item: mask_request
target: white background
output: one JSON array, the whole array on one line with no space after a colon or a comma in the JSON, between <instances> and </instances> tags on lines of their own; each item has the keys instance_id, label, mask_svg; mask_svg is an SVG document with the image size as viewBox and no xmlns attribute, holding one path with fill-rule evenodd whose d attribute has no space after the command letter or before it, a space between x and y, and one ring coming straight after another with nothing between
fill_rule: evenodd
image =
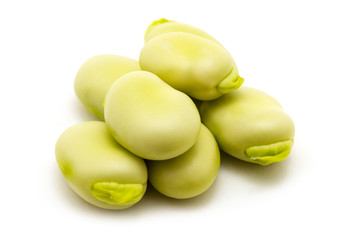
<instances>
[{"instance_id":1,"label":"white background","mask_svg":"<svg viewBox=\"0 0 351 240\"><path fill-rule=\"evenodd\" d=\"M1 141L0 196L1 239L162 239L315 239L350 239L351 211L351 139L350 97L351 67L351 8L346 1L271 1L151 1L0 1L0 100L1 112L0 137ZM237 161L223 155L220 171L214 185L205 194L190 200L175 200L164 197L150 188L141 202L129 209L121 211L101 210L81 200L66 184L55 162L54 145L60 134L70 126L83 121L96 119L78 101L73 90L73 82L80 65L91 56L105 53L118 54L137 59L143 44L143 36L148 24L162 17L193 25L205 30L220 41L236 60L241 76L245 78L245 85L263 90L278 100L296 124L295 144L291 155L283 162L263 167Z\"/></svg>"}]
</instances>

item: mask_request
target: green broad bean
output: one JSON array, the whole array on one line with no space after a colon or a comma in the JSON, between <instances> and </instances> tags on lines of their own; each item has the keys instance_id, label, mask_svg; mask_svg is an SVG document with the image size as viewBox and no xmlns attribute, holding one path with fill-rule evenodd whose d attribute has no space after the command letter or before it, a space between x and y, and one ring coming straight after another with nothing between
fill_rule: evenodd
<instances>
[{"instance_id":1,"label":"green broad bean","mask_svg":"<svg viewBox=\"0 0 351 240\"><path fill-rule=\"evenodd\" d=\"M120 77L129 72L140 70L138 61L122 56L105 54L107 55L101 55L95 56L87 60L80 68L75 78L74 86L75 92L80 101L86 108L100 119L104 120L104 100L109 89L113 83Z\"/></svg>"},{"instance_id":2,"label":"green broad bean","mask_svg":"<svg viewBox=\"0 0 351 240\"><path fill-rule=\"evenodd\" d=\"M63 132L57 141L55 149L56 160L64 177L71 188L82 198L88 202L98 207L108 209L124 209L130 207L142 199L147 187L147 169L144 160L127 151L115 141L109 132L104 122L98 121L89 121L74 125Z\"/></svg>"},{"instance_id":3,"label":"green broad bean","mask_svg":"<svg viewBox=\"0 0 351 240\"><path fill-rule=\"evenodd\" d=\"M146 42L140 53L139 62L142 70L148 71L154 73L167 83L176 89L185 93L194 98L201 100L211 100L220 97L220 96L240 87L244 80L239 76L237 67L231 55L219 44L213 41L190 33L180 32L171 32L165 33L153 38Z\"/></svg>"},{"instance_id":4,"label":"green broad bean","mask_svg":"<svg viewBox=\"0 0 351 240\"><path fill-rule=\"evenodd\" d=\"M113 136L120 144L133 153L145 159L158 160L163 160L175 157L185 152L196 142L200 129L201 123L199 113L195 105L190 98L185 94L172 88L158 77L150 72L142 71L136 71L123 76L111 86L111 88L106 97L105 106L105 120Z\"/></svg>"},{"instance_id":5,"label":"green broad bean","mask_svg":"<svg viewBox=\"0 0 351 240\"><path fill-rule=\"evenodd\" d=\"M243 87L233 92L227 94L215 100L202 103L200 109L201 118L204 124L208 127L215 137L219 146L222 150L235 157L242 160L263 165L267 165L272 163L281 161L288 157L292 147L294 139L295 130L293 121L283 110L281 106L275 99L263 92L253 88L246 87Z\"/></svg>"},{"instance_id":6,"label":"green broad bean","mask_svg":"<svg viewBox=\"0 0 351 240\"><path fill-rule=\"evenodd\" d=\"M149 174L149 180L153 187L166 196L179 199L185 199L197 196L205 192L211 186L215 179L219 169L220 161L220 153L216 142L210 131L203 125L201 127L199 138L192 148L183 154L175 158L165 161L147 161L147 163Z\"/></svg>"},{"instance_id":7,"label":"green broad bean","mask_svg":"<svg viewBox=\"0 0 351 240\"><path fill-rule=\"evenodd\" d=\"M166 33L175 32L180 32L189 33L208 39L220 44L217 40L207 33L200 29L190 25L173 21L168 20L164 18L163 18L153 22L146 30L144 38L145 42L153 38Z\"/></svg>"}]
</instances>

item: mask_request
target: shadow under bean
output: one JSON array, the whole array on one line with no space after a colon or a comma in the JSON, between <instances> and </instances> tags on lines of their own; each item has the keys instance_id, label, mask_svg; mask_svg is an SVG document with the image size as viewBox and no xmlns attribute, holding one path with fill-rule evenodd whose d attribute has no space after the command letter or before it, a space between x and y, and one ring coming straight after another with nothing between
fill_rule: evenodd
<instances>
[{"instance_id":1,"label":"shadow under bean","mask_svg":"<svg viewBox=\"0 0 351 240\"><path fill-rule=\"evenodd\" d=\"M198 196L192 198L186 199L177 199L166 196L160 193L148 182L148 189L145 195L140 204L145 206L150 207L155 209L160 208L176 208L180 210L187 210L192 209L201 208L212 201L216 194L216 180L208 190L202 194Z\"/></svg>"},{"instance_id":2,"label":"shadow under bean","mask_svg":"<svg viewBox=\"0 0 351 240\"><path fill-rule=\"evenodd\" d=\"M193 210L197 208L205 207L206 204L211 202L216 194L216 180L206 192L199 196L189 199L174 199L161 194L148 183L147 190L140 202L129 208L120 210L110 210L97 207L84 200L73 191L67 183L56 165L52 169L53 180L57 190L57 197L66 205L71 208L89 215L91 214L95 215L116 217L117 216L122 216L125 218L132 218L138 215L149 214L159 210L170 209L189 211L189 209Z\"/></svg>"},{"instance_id":3,"label":"shadow under bean","mask_svg":"<svg viewBox=\"0 0 351 240\"><path fill-rule=\"evenodd\" d=\"M289 166L291 164L290 160L291 156L284 160L280 162L271 164L266 166L263 166L256 164L243 161L231 156L225 152L221 151L221 167L223 170L232 172L232 173L240 176L251 182L257 183L259 185L267 185L265 186L275 185L281 183L288 174Z\"/></svg>"}]
</instances>

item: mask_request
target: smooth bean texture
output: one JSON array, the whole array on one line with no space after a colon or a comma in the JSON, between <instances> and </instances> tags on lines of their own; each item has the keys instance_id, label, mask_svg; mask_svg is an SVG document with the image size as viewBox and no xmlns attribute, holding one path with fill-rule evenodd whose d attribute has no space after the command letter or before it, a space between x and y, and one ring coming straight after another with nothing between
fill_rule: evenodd
<instances>
[{"instance_id":1,"label":"smooth bean texture","mask_svg":"<svg viewBox=\"0 0 351 240\"><path fill-rule=\"evenodd\" d=\"M220 44L216 39L209 34L202 30L196 27L186 24L168 20L164 18L163 18L153 22L146 30L144 38L145 42L153 38L166 33L175 32L180 32L189 33L208 39Z\"/></svg>"},{"instance_id":2,"label":"smooth bean texture","mask_svg":"<svg viewBox=\"0 0 351 240\"><path fill-rule=\"evenodd\" d=\"M239 75L237 67L233 59L226 49L216 42L194 34L185 32L168 32L153 38L146 42L140 53L139 62L142 70L149 71L155 74L168 84L194 98L201 100L211 100L240 87L244 80Z\"/></svg>"},{"instance_id":3,"label":"smooth bean texture","mask_svg":"<svg viewBox=\"0 0 351 240\"><path fill-rule=\"evenodd\" d=\"M227 94L218 99L211 101L203 102L200 107L200 112L203 123L208 127L215 137L218 143L220 148L229 154L239 159L250 162L265 165L281 161L288 157L292 147L294 138L295 130L293 120L284 111L279 103L274 98L259 90L247 87L243 87L233 92Z\"/></svg>"},{"instance_id":4,"label":"smooth bean texture","mask_svg":"<svg viewBox=\"0 0 351 240\"><path fill-rule=\"evenodd\" d=\"M119 78L125 74L134 71L140 70L138 61L123 56L107 54L105 55L101 55L95 56L87 60L80 68L76 76L74 84L75 93L83 105L90 111L100 119L104 120L104 101L107 93L113 83Z\"/></svg>"},{"instance_id":5,"label":"smooth bean texture","mask_svg":"<svg viewBox=\"0 0 351 240\"><path fill-rule=\"evenodd\" d=\"M125 149L116 142L110 134L104 122L98 121L89 121L74 125L63 132L57 141L55 148L56 160L65 179L72 189L81 197L88 202L98 207L108 209L124 209L130 207L142 199L147 187L147 169L144 160L136 156Z\"/></svg>"},{"instance_id":6,"label":"smooth bean texture","mask_svg":"<svg viewBox=\"0 0 351 240\"><path fill-rule=\"evenodd\" d=\"M133 153L145 159L158 160L163 160L172 158L184 153L196 142L200 129L200 118L199 113L195 105L190 98L185 94L172 88L158 77L150 72L140 71L126 74L113 84L106 97L105 108L105 120L114 138L123 146Z\"/></svg>"},{"instance_id":7,"label":"smooth bean texture","mask_svg":"<svg viewBox=\"0 0 351 240\"><path fill-rule=\"evenodd\" d=\"M175 158L164 161L148 161L147 163L149 174L149 179L154 188L163 194L172 198L183 199L195 197L205 192L213 183L217 175L220 164L220 153L216 142L210 131L203 125L201 127L199 138L192 148L183 154Z\"/></svg>"}]
</instances>

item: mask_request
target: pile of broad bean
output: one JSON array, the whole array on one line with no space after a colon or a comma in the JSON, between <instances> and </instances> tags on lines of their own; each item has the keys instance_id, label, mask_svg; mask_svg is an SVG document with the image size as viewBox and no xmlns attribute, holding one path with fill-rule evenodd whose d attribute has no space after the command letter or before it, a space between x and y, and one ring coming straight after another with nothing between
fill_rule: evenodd
<instances>
[{"instance_id":1,"label":"pile of broad bean","mask_svg":"<svg viewBox=\"0 0 351 240\"><path fill-rule=\"evenodd\" d=\"M240 77L234 60L230 54L216 39L196 27L161 18L150 25L145 34L145 43L140 53L139 61L116 55L98 55L84 62L76 75L74 86L76 95L84 106L102 120L82 122L71 127L62 133L55 146L56 159L62 173L70 187L81 197L93 205L108 209L126 209L141 200L149 183L161 193L171 198L184 199L195 197L205 192L212 184L217 176L220 164L220 149L237 159L262 165L266 165L283 160L289 155L293 144L294 134L294 123L274 98L257 89L241 86L244 80Z\"/></svg>"}]
</instances>

